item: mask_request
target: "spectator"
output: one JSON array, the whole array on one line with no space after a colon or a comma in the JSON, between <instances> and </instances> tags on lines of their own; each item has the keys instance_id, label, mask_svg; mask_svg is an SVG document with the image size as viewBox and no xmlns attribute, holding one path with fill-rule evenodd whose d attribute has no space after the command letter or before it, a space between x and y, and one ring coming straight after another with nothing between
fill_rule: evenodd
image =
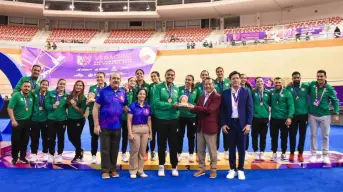
<instances>
[{"instance_id":1,"label":"spectator","mask_svg":"<svg viewBox=\"0 0 343 192\"><path fill-rule=\"evenodd\" d=\"M337 26L336 29L334 31L334 38L340 38L341 34L340 30Z\"/></svg>"},{"instance_id":2,"label":"spectator","mask_svg":"<svg viewBox=\"0 0 343 192\"><path fill-rule=\"evenodd\" d=\"M193 40L191 43L191 49L195 49L195 44Z\"/></svg>"},{"instance_id":3,"label":"spectator","mask_svg":"<svg viewBox=\"0 0 343 192\"><path fill-rule=\"evenodd\" d=\"M213 48L213 45L212 41L210 41L209 46L209 48Z\"/></svg>"},{"instance_id":4,"label":"spectator","mask_svg":"<svg viewBox=\"0 0 343 192\"><path fill-rule=\"evenodd\" d=\"M187 49L190 49L191 47L191 45L189 41L187 44Z\"/></svg>"},{"instance_id":5,"label":"spectator","mask_svg":"<svg viewBox=\"0 0 343 192\"><path fill-rule=\"evenodd\" d=\"M170 42L175 42L176 40L177 39L175 34L174 33L171 37Z\"/></svg>"},{"instance_id":6,"label":"spectator","mask_svg":"<svg viewBox=\"0 0 343 192\"><path fill-rule=\"evenodd\" d=\"M49 41L47 41L46 48L48 50L52 49L51 48L51 45Z\"/></svg>"},{"instance_id":7,"label":"spectator","mask_svg":"<svg viewBox=\"0 0 343 192\"><path fill-rule=\"evenodd\" d=\"M237 45L236 44L234 39L232 39L231 44L233 46Z\"/></svg>"},{"instance_id":8,"label":"spectator","mask_svg":"<svg viewBox=\"0 0 343 192\"><path fill-rule=\"evenodd\" d=\"M209 45L206 39L204 43L203 42L203 47L208 47Z\"/></svg>"},{"instance_id":9,"label":"spectator","mask_svg":"<svg viewBox=\"0 0 343 192\"><path fill-rule=\"evenodd\" d=\"M264 43L267 44L268 42L268 36L266 34L264 38Z\"/></svg>"},{"instance_id":10,"label":"spectator","mask_svg":"<svg viewBox=\"0 0 343 192\"><path fill-rule=\"evenodd\" d=\"M52 47L53 50L56 50L57 48L57 46L55 42L53 42Z\"/></svg>"},{"instance_id":11,"label":"spectator","mask_svg":"<svg viewBox=\"0 0 343 192\"><path fill-rule=\"evenodd\" d=\"M295 37L296 41L300 41L300 38L301 36L299 32L296 32L296 33Z\"/></svg>"},{"instance_id":12,"label":"spectator","mask_svg":"<svg viewBox=\"0 0 343 192\"><path fill-rule=\"evenodd\" d=\"M254 42L254 45L258 45L259 43L259 39L257 37Z\"/></svg>"},{"instance_id":13,"label":"spectator","mask_svg":"<svg viewBox=\"0 0 343 192\"><path fill-rule=\"evenodd\" d=\"M9 97L6 95L4 99L4 101L9 101Z\"/></svg>"},{"instance_id":14,"label":"spectator","mask_svg":"<svg viewBox=\"0 0 343 192\"><path fill-rule=\"evenodd\" d=\"M242 45L245 46L246 46L246 40L244 36L242 39Z\"/></svg>"},{"instance_id":15,"label":"spectator","mask_svg":"<svg viewBox=\"0 0 343 192\"><path fill-rule=\"evenodd\" d=\"M311 33L309 32L307 32L305 37L306 41L309 41L311 37Z\"/></svg>"}]
</instances>

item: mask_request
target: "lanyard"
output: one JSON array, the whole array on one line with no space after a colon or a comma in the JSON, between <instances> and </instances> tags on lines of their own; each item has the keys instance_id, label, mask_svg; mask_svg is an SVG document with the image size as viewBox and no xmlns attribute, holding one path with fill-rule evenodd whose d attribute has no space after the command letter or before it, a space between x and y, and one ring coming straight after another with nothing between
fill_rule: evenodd
<instances>
[{"instance_id":1,"label":"lanyard","mask_svg":"<svg viewBox=\"0 0 343 192\"><path fill-rule=\"evenodd\" d=\"M218 80L218 84L220 91L220 93L222 93L224 88L224 81L220 82Z\"/></svg>"},{"instance_id":2,"label":"lanyard","mask_svg":"<svg viewBox=\"0 0 343 192\"><path fill-rule=\"evenodd\" d=\"M277 105L279 103L280 95L282 95L284 89L282 88L280 92L281 93L276 94L276 91L274 91L277 102Z\"/></svg>"},{"instance_id":3,"label":"lanyard","mask_svg":"<svg viewBox=\"0 0 343 192\"><path fill-rule=\"evenodd\" d=\"M32 88L35 89L37 84L37 81L35 84L32 78L31 76L30 78L30 83Z\"/></svg>"},{"instance_id":4,"label":"lanyard","mask_svg":"<svg viewBox=\"0 0 343 192\"><path fill-rule=\"evenodd\" d=\"M45 94L43 94L39 93L39 105L41 108L44 104L45 98Z\"/></svg>"},{"instance_id":5,"label":"lanyard","mask_svg":"<svg viewBox=\"0 0 343 192\"><path fill-rule=\"evenodd\" d=\"M317 85L315 91L316 93L316 97L315 102L319 105L323 97L326 90L326 88L324 88L324 89L319 100L318 95L318 85Z\"/></svg>"},{"instance_id":6,"label":"lanyard","mask_svg":"<svg viewBox=\"0 0 343 192\"><path fill-rule=\"evenodd\" d=\"M232 91L232 95L234 99L234 102L237 103L238 103L239 96L238 98L238 96L240 91L240 87L237 91L237 93L233 88Z\"/></svg>"},{"instance_id":7,"label":"lanyard","mask_svg":"<svg viewBox=\"0 0 343 192\"><path fill-rule=\"evenodd\" d=\"M30 100L27 96L25 97L22 93L23 98L25 101L25 108L27 112L30 104Z\"/></svg>"},{"instance_id":8,"label":"lanyard","mask_svg":"<svg viewBox=\"0 0 343 192\"><path fill-rule=\"evenodd\" d=\"M58 91L56 91L56 100L59 101L60 101L60 100L62 96L60 96Z\"/></svg>"},{"instance_id":9,"label":"lanyard","mask_svg":"<svg viewBox=\"0 0 343 192\"><path fill-rule=\"evenodd\" d=\"M299 98L299 94L297 89L299 88L297 87L293 85L293 92L296 97L297 100ZM301 90L301 85L302 85L300 82L299 89Z\"/></svg>"},{"instance_id":10,"label":"lanyard","mask_svg":"<svg viewBox=\"0 0 343 192\"><path fill-rule=\"evenodd\" d=\"M261 90L258 90L258 94L260 103L263 103L263 94L264 90L260 91Z\"/></svg>"},{"instance_id":11,"label":"lanyard","mask_svg":"<svg viewBox=\"0 0 343 192\"><path fill-rule=\"evenodd\" d=\"M185 87L184 92L187 96L188 101L189 101L191 92L187 89Z\"/></svg>"}]
</instances>

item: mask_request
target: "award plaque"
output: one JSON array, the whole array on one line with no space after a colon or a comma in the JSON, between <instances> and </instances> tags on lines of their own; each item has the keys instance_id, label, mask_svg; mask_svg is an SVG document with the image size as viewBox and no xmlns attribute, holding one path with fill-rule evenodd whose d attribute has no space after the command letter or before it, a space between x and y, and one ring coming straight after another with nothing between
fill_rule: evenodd
<instances>
[{"instance_id":1,"label":"award plaque","mask_svg":"<svg viewBox=\"0 0 343 192\"><path fill-rule=\"evenodd\" d=\"M91 101L95 101L95 94L91 92L91 93L88 94L88 100Z\"/></svg>"},{"instance_id":2,"label":"award plaque","mask_svg":"<svg viewBox=\"0 0 343 192\"><path fill-rule=\"evenodd\" d=\"M189 105L188 100L188 96L186 95L181 95L179 99L179 105L182 106L188 106Z\"/></svg>"}]
</instances>

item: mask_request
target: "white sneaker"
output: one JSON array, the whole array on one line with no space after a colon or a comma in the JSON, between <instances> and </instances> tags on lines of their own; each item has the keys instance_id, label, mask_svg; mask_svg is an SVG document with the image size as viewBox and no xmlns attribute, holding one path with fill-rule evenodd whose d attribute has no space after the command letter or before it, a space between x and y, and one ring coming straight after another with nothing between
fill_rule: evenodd
<instances>
[{"instance_id":1,"label":"white sneaker","mask_svg":"<svg viewBox=\"0 0 343 192\"><path fill-rule=\"evenodd\" d=\"M278 158L277 155L277 153L273 153L272 157L272 161L275 161L276 162Z\"/></svg>"},{"instance_id":2,"label":"white sneaker","mask_svg":"<svg viewBox=\"0 0 343 192\"><path fill-rule=\"evenodd\" d=\"M164 167L164 165L159 165L158 176L163 177L165 176Z\"/></svg>"},{"instance_id":3,"label":"white sneaker","mask_svg":"<svg viewBox=\"0 0 343 192\"><path fill-rule=\"evenodd\" d=\"M57 163L62 163L63 160L62 155L57 155L56 162Z\"/></svg>"},{"instance_id":4,"label":"white sneaker","mask_svg":"<svg viewBox=\"0 0 343 192\"><path fill-rule=\"evenodd\" d=\"M176 177L179 176L179 173L177 169L172 169L172 176Z\"/></svg>"},{"instance_id":5,"label":"white sneaker","mask_svg":"<svg viewBox=\"0 0 343 192\"><path fill-rule=\"evenodd\" d=\"M219 151L217 151L217 161L220 161L221 159L221 157Z\"/></svg>"},{"instance_id":6,"label":"white sneaker","mask_svg":"<svg viewBox=\"0 0 343 192\"><path fill-rule=\"evenodd\" d=\"M245 153L245 161L247 161L248 160L250 156L247 150Z\"/></svg>"},{"instance_id":7,"label":"white sneaker","mask_svg":"<svg viewBox=\"0 0 343 192\"><path fill-rule=\"evenodd\" d=\"M254 152L254 154L255 160L259 160L260 158L260 153L258 152Z\"/></svg>"},{"instance_id":8,"label":"white sneaker","mask_svg":"<svg viewBox=\"0 0 343 192\"><path fill-rule=\"evenodd\" d=\"M147 178L149 176L147 174L143 173L142 174L138 174L139 176L139 177L143 178Z\"/></svg>"},{"instance_id":9,"label":"white sneaker","mask_svg":"<svg viewBox=\"0 0 343 192\"><path fill-rule=\"evenodd\" d=\"M194 163L194 155L193 154L189 154L189 159L188 159L190 163Z\"/></svg>"},{"instance_id":10,"label":"white sneaker","mask_svg":"<svg viewBox=\"0 0 343 192\"><path fill-rule=\"evenodd\" d=\"M229 158L229 152L228 151L224 151L224 157L227 161Z\"/></svg>"},{"instance_id":11,"label":"white sneaker","mask_svg":"<svg viewBox=\"0 0 343 192\"><path fill-rule=\"evenodd\" d=\"M242 171L238 170L238 179L241 180L245 180L245 176L244 171Z\"/></svg>"},{"instance_id":12,"label":"white sneaker","mask_svg":"<svg viewBox=\"0 0 343 192\"><path fill-rule=\"evenodd\" d=\"M288 161L288 158L286 154L284 153L282 153L281 156L281 160L284 161Z\"/></svg>"},{"instance_id":13,"label":"white sneaker","mask_svg":"<svg viewBox=\"0 0 343 192\"><path fill-rule=\"evenodd\" d=\"M97 159L95 155L93 155L91 160L91 164L96 164L97 163Z\"/></svg>"},{"instance_id":14,"label":"white sneaker","mask_svg":"<svg viewBox=\"0 0 343 192\"><path fill-rule=\"evenodd\" d=\"M132 179L136 179L137 178L136 174L130 174L130 178Z\"/></svg>"},{"instance_id":15,"label":"white sneaker","mask_svg":"<svg viewBox=\"0 0 343 192\"><path fill-rule=\"evenodd\" d=\"M54 156L53 155L49 155L48 158L48 163L53 163L54 161Z\"/></svg>"},{"instance_id":16,"label":"white sneaker","mask_svg":"<svg viewBox=\"0 0 343 192\"><path fill-rule=\"evenodd\" d=\"M265 161L263 160L265 160L264 156L264 152L260 152L259 160Z\"/></svg>"},{"instance_id":17,"label":"white sneaker","mask_svg":"<svg viewBox=\"0 0 343 192\"><path fill-rule=\"evenodd\" d=\"M309 160L311 163L316 163L317 162L317 158L316 155L312 155Z\"/></svg>"},{"instance_id":18,"label":"white sneaker","mask_svg":"<svg viewBox=\"0 0 343 192\"><path fill-rule=\"evenodd\" d=\"M317 162L323 162L324 158L323 160L323 156L320 156L317 160Z\"/></svg>"},{"instance_id":19,"label":"white sneaker","mask_svg":"<svg viewBox=\"0 0 343 192\"><path fill-rule=\"evenodd\" d=\"M229 179L233 179L236 175L237 177L237 172L233 170L230 170L227 175L226 178Z\"/></svg>"},{"instance_id":20,"label":"white sneaker","mask_svg":"<svg viewBox=\"0 0 343 192\"><path fill-rule=\"evenodd\" d=\"M326 164L331 164L330 157L329 159L328 155L324 156L323 157L323 163Z\"/></svg>"},{"instance_id":21,"label":"white sneaker","mask_svg":"<svg viewBox=\"0 0 343 192\"><path fill-rule=\"evenodd\" d=\"M43 156L42 160L44 161L48 161L49 157L48 153L43 153Z\"/></svg>"},{"instance_id":22,"label":"white sneaker","mask_svg":"<svg viewBox=\"0 0 343 192\"><path fill-rule=\"evenodd\" d=\"M128 158L126 154L127 153L122 153L122 161L124 162L128 162Z\"/></svg>"},{"instance_id":23,"label":"white sneaker","mask_svg":"<svg viewBox=\"0 0 343 192\"><path fill-rule=\"evenodd\" d=\"M37 160L37 155L35 154L31 154L30 161L32 162L36 162Z\"/></svg>"}]
</instances>

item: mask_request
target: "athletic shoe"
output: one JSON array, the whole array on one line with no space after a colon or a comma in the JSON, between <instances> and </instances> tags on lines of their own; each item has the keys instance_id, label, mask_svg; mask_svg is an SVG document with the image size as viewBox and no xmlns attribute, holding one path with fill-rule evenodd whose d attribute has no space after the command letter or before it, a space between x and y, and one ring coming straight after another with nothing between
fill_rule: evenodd
<instances>
[{"instance_id":1,"label":"athletic shoe","mask_svg":"<svg viewBox=\"0 0 343 192\"><path fill-rule=\"evenodd\" d=\"M155 152L151 152L151 161L155 161L156 159L156 153Z\"/></svg>"},{"instance_id":2,"label":"athletic shoe","mask_svg":"<svg viewBox=\"0 0 343 192\"><path fill-rule=\"evenodd\" d=\"M234 170L230 170L227 175L226 178L229 179L233 179L236 175L237 177L237 172Z\"/></svg>"},{"instance_id":3,"label":"athletic shoe","mask_svg":"<svg viewBox=\"0 0 343 192\"><path fill-rule=\"evenodd\" d=\"M264 161L265 160L264 156L264 152L260 152L259 160Z\"/></svg>"},{"instance_id":4,"label":"athletic shoe","mask_svg":"<svg viewBox=\"0 0 343 192\"><path fill-rule=\"evenodd\" d=\"M111 174L112 177L115 178L119 178L119 175L117 171L112 171Z\"/></svg>"},{"instance_id":5,"label":"athletic shoe","mask_svg":"<svg viewBox=\"0 0 343 192\"><path fill-rule=\"evenodd\" d=\"M31 162L36 162L37 160L37 154L31 154L30 159Z\"/></svg>"},{"instance_id":6,"label":"athletic shoe","mask_svg":"<svg viewBox=\"0 0 343 192\"><path fill-rule=\"evenodd\" d=\"M130 174L130 178L132 179L136 179L137 177L137 175L135 174Z\"/></svg>"},{"instance_id":7,"label":"athletic shoe","mask_svg":"<svg viewBox=\"0 0 343 192\"><path fill-rule=\"evenodd\" d=\"M193 154L189 154L189 158L188 159L190 163L194 163L194 155Z\"/></svg>"},{"instance_id":8,"label":"athletic shoe","mask_svg":"<svg viewBox=\"0 0 343 192\"><path fill-rule=\"evenodd\" d=\"M316 163L317 162L317 158L316 155L312 155L309 160L311 163Z\"/></svg>"},{"instance_id":9,"label":"athletic shoe","mask_svg":"<svg viewBox=\"0 0 343 192\"><path fill-rule=\"evenodd\" d=\"M25 157L21 158L20 157L20 162L26 164L30 163L29 162Z\"/></svg>"},{"instance_id":10,"label":"athletic shoe","mask_svg":"<svg viewBox=\"0 0 343 192\"><path fill-rule=\"evenodd\" d=\"M17 164L18 160L18 158L13 158L11 162L13 165Z\"/></svg>"},{"instance_id":11,"label":"athletic shoe","mask_svg":"<svg viewBox=\"0 0 343 192\"><path fill-rule=\"evenodd\" d=\"M289 159L290 162L293 162L294 160L294 154L290 154Z\"/></svg>"},{"instance_id":12,"label":"athletic shoe","mask_svg":"<svg viewBox=\"0 0 343 192\"><path fill-rule=\"evenodd\" d=\"M159 165L158 176L163 177L165 176L164 169L164 165Z\"/></svg>"},{"instance_id":13,"label":"athletic shoe","mask_svg":"<svg viewBox=\"0 0 343 192\"><path fill-rule=\"evenodd\" d=\"M48 158L48 163L53 163L54 161L54 156L53 155L49 155Z\"/></svg>"},{"instance_id":14,"label":"athletic shoe","mask_svg":"<svg viewBox=\"0 0 343 192\"><path fill-rule=\"evenodd\" d=\"M210 172L210 174L209 178L213 179L217 177L217 172L214 170Z\"/></svg>"},{"instance_id":15,"label":"athletic shoe","mask_svg":"<svg viewBox=\"0 0 343 192\"><path fill-rule=\"evenodd\" d=\"M128 162L129 159L128 158L126 154L127 153L122 153L122 161L124 162Z\"/></svg>"},{"instance_id":16,"label":"athletic shoe","mask_svg":"<svg viewBox=\"0 0 343 192\"><path fill-rule=\"evenodd\" d=\"M281 160L283 161L287 161L288 159L287 160L287 155L284 153L282 153L281 156Z\"/></svg>"},{"instance_id":17,"label":"athletic shoe","mask_svg":"<svg viewBox=\"0 0 343 192\"><path fill-rule=\"evenodd\" d=\"M142 178L147 178L149 176L147 175L148 174L142 173L137 175Z\"/></svg>"},{"instance_id":18,"label":"athletic shoe","mask_svg":"<svg viewBox=\"0 0 343 192\"><path fill-rule=\"evenodd\" d=\"M102 179L110 179L110 177L109 173L102 173Z\"/></svg>"},{"instance_id":19,"label":"athletic shoe","mask_svg":"<svg viewBox=\"0 0 343 192\"><path fill-rule=\"evenodd\" d=\"M179 176L179 173L177 169L172 169L172 176L176 177Z\"/></svg>"},{"instance_id":20,"label":"athletic shoe","mask_svg":"<svg viewBox=\"0 0 343 192\"><path fill-rule=\"evenodd\" d=\"M276 162L278 158L277 155L277 153L273 153L272 157L272 161L275 161Z\"/></svg>"},{"instance_id":21,"label":"athletic shoe","mask_svg":"<svg viewBox=\"0 0 343 192\"><path fill-rule=\"evenodd\" d=\"M59 155L57 155L56 159L56 163L62 163L63 159L61 154Z\"/></svg>"},{"instance_id":22,"label":"athletic shoe","mask_svg":"<svg viewBox=\"0 0 343 192\"><path fill-rule=\"evenodd\" d=\"M81 162L82 161L84 156L84 149L82 147L80 156L79 158Z\"/></svg>"},{"instance_id":23,"label":"athletic shoe","mask_svg":"<svg viewBox=\"0 0 343 192\"><path fill-rule=\"evenodd\" d=\"M326 156L323 156L323 163L326 164L331 164L330 157L329 159L328 155L324 155Z\"/></svg>"},{"instance_id":24,"label":"athletic shoe","mask_svg":"<svg viewBox=\"0 0 343 192\"><path fill-rule=\"evenodd\" d=\"M241 180L245 180L245 175L243 171L239 170L238 171L238 179Z\"/></svg>"},{"instance_id":25,"label":"athletic shoe","mask_svg":"<svg viewBox=\"0 0 343 192\"><path fill-rule=\"evenodd\" d=\"M220 153L217 151L217 161L220 161L221 159Z\"/></svg>"},{"instance_id":26,"label":"athletic shoe","mask_svg":"<svg viewBox=\"0 0 343 192\"><path fill-rule=\"evenodd\" d=\"M42 161L43 160L44 161L48 161L49 156L48 153L43 153Z\"/></svg>"},{"instance_id":27,"label":"athletic shoe","mask_svg":"<svg viewBox=\"0 0 343 192\"><path fill-rule=\"evenodd\" d=\"M254 152L254 154L255 160L259 160L260 158L260 153L258 152Z\"/></svg>"},{"instance_id":28,"label":"athletic shoe","mask_svg":"<svg viewBox=\"0 0 343 192\"><path fill-rule=\"evenodd\" d=\"M76 163L80 161L79 157L75 155L73 159L72 158L71 163Z\"/></svg>"},{"instance_id":29,"label":"athletic shoe","mask_svg":"<svg viewBox=\"0 0 343 192\"><path fill-rule=\"evenodd\" d=\"M229 152L228 151L224 151L224 157L227 161L229 158Z\"/></svg>"},{"instance_id":30,"label":"athletic shoe","mask_svg":"<svg viewBox=\"0 0 343 192\"><path fill-rule=\"evenodd\" d=\"M97 159L95 155L93 155L91 160L91 164L96 164L97 163Z\"/></svg>"},{"instance_id":31,"label":"athletic shoe","mask_svg":"<svg viewBox=\"0 0 343 192\"><path fill-rule=\"evenodd\" d=\"M298 154L298 161L300 162L304 162L304 159L302 154Z\"/></svg>"},{"instance_id":32,"label":"athletic shoe","mask_svg":"<svg viewBox=\"0 0 343 192\"><path fill-rule=\"evenodd\" d=\"M200 170L193 174L194 177L199 177L205 175L205 171L204 170Z\"/></svg>"}]
</instances>

